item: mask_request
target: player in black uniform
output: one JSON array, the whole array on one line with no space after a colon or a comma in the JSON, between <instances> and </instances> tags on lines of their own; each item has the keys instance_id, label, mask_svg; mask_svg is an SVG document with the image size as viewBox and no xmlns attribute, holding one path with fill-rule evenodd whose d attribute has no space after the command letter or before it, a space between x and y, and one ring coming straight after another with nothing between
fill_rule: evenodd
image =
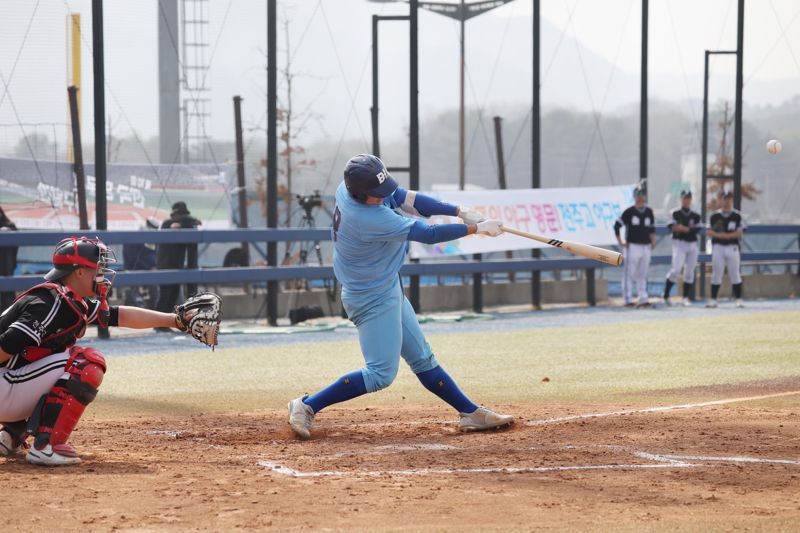
<instances>
[{"instance_id":1,"label":"player in black uniform","mask_svg":"<svg viewBox=\"0 0 800 533\"><path fill-rule=\"evenodd\" d=\"M642 189L638 188L634 190L635 204L627 208L615 222L614 231L618 241L623 250L625 260L624 265L622 289L626 306L633 306L633 285L637 287L638 307L649 307L647 288L647 279L652 249L655 245L655 234L654 215L652 209L646 205L646 195ZM625 239L620 237L620 229L624 226L626 230Z\"/></svg>"},{"instance_id":2,"label":"player in black uniform","mask_svg":"<svg viewBox=\"0 0 800 533\"><path fill-rule=\"evenodd\" d=\"M707 303L707 307L718 307L717 298L725 270L727 269L737 307L743 307L742 294L742 280L740 270L740 241L746 228L745 224L740 212L733 208L733 193L729 191L722 195L723 209L714 212L709 219L709 228L707 234L712 240L712 263L711 300Z\"/></svg>"},{"instance_id":3,"label":"player in black uniform","mask_svg":"<svg viewBox=\"0 0 800 533\"><path fill-rule=\"evenodd\" d=\"M672 259L671 268L666 279L664 295L664 301L668 306L671 289L680 275L683 280L683 306L689 306L693 296L694 274L698 256L697 236L701 228L701 218L699 214L691 209L692 195L691 190L683 190L681 194L681 208L674 210L668 225L672 232Z\"/></svg>"},{"instance_id":4,"label":"player in black uniform","mask_svg":"<svg viewBox=\"0 0 800 533\"><path fill-rule=\"evenodd\" d=\"M75 345L91 323L134 328L173 327L185 328L176 315L127 306L109 307L106 297L113 281L114 271L107 266L115 261L113 252L97 239L71 237L63 240L57 245L53 255L53 267L45 276L45 282L33 287L18 297L0 316L0 447L0 455L7 455L26 449L28 435L34 435L33 446L28 449L26 459L29 463L52 466L80 463L79 456L68 440L85 408L95 397L106 370L105 360L97 350Z\"/></svg>"}]
</instances>

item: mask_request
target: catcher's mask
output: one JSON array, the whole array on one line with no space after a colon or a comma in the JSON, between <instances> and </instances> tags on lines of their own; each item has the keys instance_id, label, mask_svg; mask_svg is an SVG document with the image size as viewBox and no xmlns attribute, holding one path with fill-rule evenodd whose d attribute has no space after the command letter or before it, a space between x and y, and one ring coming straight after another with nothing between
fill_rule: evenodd
<instances>
[{"instance_id":1,"label":"catcher's mask","mask_svg":"<svg viewBox=\"0 0 800 533\"><path fill-rule=\"evenodd\" d=\"M75 271L79 267L87 267L95 269L93 289L96 294L107 293L114 281L116 272L107 266L116 262L116 257L114 251L106 246L99 238L91 239L83 236L81 237L71 237L64 239L57 244L52 257L53 268L45 276L46 281L56 281Z\"/></svg>"}]
</instances>

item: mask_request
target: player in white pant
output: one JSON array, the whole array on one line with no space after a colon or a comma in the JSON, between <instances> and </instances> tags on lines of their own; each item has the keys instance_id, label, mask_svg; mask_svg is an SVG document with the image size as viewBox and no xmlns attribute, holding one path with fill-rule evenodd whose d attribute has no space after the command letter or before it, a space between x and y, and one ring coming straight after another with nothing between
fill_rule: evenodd
<instances>
[{"instance_id":1,"label":"player in white pant","mask_svg":"<svg viewBox=\"0 0 800 533\"><path fill-rule=\"evenodd\" d=\"M727 270L737 307L743 307L742 294L742 280L740 270L740 242L746 227L741 214L733 208L733 196L732 192L725 192L722 197L723 208L713 213L709 220L708 236L712 238L712 263L711 300L707 303L707 307L718 307L717 298L725 270Z\"/></svg>"},{"instance_id":2,"label":"player in white pant","mask_svg":"<svg viewBox=\"0 0 800 533\"><path fill-rule=\"evenodd\" d=\"M669 299L671 290L680 275L683 280L683 305L688 306L693 298L693 292L694 274L698 256L697 234L701 228L701 218L699 214L691 209L692 195L691 191L685 189L681 194L681 208L674 210L668 226L672 232L672 259L671 268L667 276L663 298L666 304L670 306Z\"/></svg>"},{"instance_id":3,"label":"player in white pant","mask_svg":"<svg viewBox=\"0 0 800 533\"><path fill-rule=\"evenodd\" d=\"M624 300L627 307L633 306L633 287L636 286L638 299L638 307L648 307L647 279L651 256L651 251L655 244L655 228L653 211L646 204L646 193L641 189L637 188L634 192L634 205L626 209L615 222L614 229L618 242L624 250L624 266L622 286ZM624 226L626 230L624 241L620 234L620 229Z\"/></svg>"}]
</instances>

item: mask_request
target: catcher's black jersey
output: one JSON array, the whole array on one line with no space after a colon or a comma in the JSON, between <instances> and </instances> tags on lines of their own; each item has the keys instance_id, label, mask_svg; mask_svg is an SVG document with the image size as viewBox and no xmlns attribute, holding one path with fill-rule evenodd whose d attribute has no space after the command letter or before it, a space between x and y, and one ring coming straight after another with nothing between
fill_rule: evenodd
<instances>
[{"instance_id":1,"label":"catcher's black jersey","mask_svg":"<svg viewBox=\"0 0 800 533\"><path fill-rule=\"evenodd\" d=\"M676 223L690 228L689 233L677 233L673 231L672 235L673 239L681 240L691 242L696 242L698 233L701 228L701 218L698 213L690 209L679 208L672 212L672 218L668 225L671 229Z\"/></svg>"},{"instance_id":2,"label":"catcher's black jersey","mask_svg":"<svg viewBox=\"0 0 800 533\"><path fill-rule=\"evenodd\" d=\"M651 244L651 234L655 233L654 216L653 211L647 206L640 210L635 206L630 206L622 213L615 223L614 228L615 234L619 236L621 227L626 227L626 239L628 243L645 244Z\"/></svg>"},{"instance_id":3,"label":"catcher's black jersey","mask_svg":"<svg viewBox=\"0 0 800 533\"><path fill-rule=\"evenodd\" d=\"M733 232L739 229L746 230L746 226L742 217L739 211L733 210L726 212L719 210L713 213L709 220L709 228L716 232ZM734 244L740 244L740 239L736 238L727 239L719 238L712 238L712 243L717 244L729 245Z\"/></svg>"},{"instance_id":4,"label":"catcher's black jersey","mask_svg":"<svg viewBox=\"0 0 800 533\"><path fill-rule=\"evenodd\" d=\"M65 351L75 344L84 334L87 326L97 319L100 301L77 296L66 286L56 283L43 283L32 288L18 297L13 304L0 315L0 348L12 357L9 361L0 365L15 369L52 354ZM118 307L110 307L109 326L118 326Z\"/></svg>"}]
</instances>

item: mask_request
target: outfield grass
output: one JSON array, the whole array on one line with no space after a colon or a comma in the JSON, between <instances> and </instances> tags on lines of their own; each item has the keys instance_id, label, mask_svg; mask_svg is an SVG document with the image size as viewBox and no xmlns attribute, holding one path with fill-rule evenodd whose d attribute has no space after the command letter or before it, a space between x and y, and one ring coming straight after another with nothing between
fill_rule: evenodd
<instances>
[{"instance_id":1,"label":"outfield grass","mask_svg":"<svg viewBox=\"0 0 800 533\"><path fill-rule=\"evenodd\" d=\"M661 320L588 327L561 327L470 333L467 325L454 323L452 333L430 336L430 341L441 363L476 401L491 404L604 404L661 403L657 395L637 396L637 392L767 379L800 375L800 312L786 311L685 319ZM246 410L284 407L287 399L321 388L339 376L363 365L356 340L337 342L291 344L254 349L224 349L113 358L94 411L98 413L124 411L179 411ZM422 388L403 364L392 388L354 401L351 406L432 404L438 401ZM796 396L778 403L798 402Z\"/></svg>"}]
</instances>

